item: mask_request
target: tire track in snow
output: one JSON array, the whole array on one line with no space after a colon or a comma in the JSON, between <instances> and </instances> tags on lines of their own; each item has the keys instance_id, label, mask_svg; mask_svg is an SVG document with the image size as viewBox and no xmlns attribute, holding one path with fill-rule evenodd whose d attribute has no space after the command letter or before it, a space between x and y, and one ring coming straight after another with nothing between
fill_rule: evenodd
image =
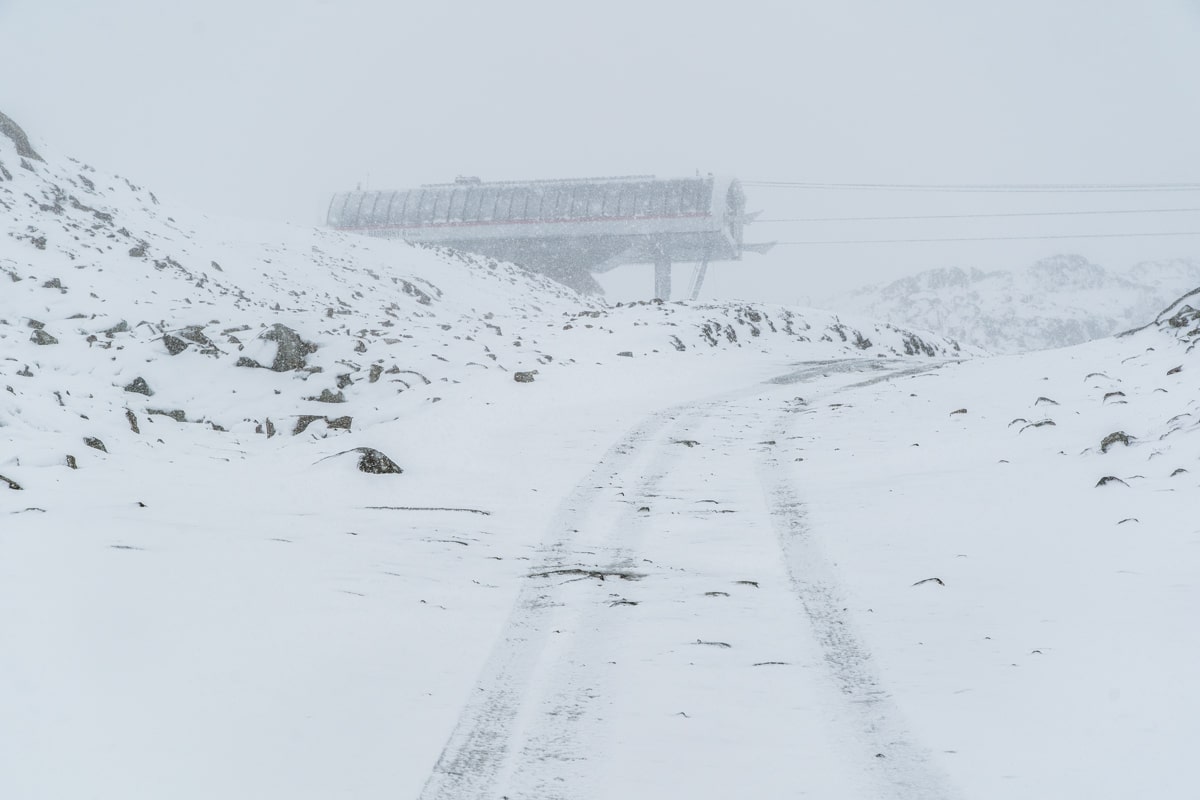
<instances>
[{"instance_id":1,"label":"tire track in snow","mask_svg":"<svg viewBox=\"0 0 1200 800\"><path fill-rule=\"evenodd\" d=\"M577 674L564 678L561 672L579 669L567 663L569 643L555 635L578 610L566 608L559 598L563 586L551 578L523 583L500 640L485 665L472 695L419 797L423 800L458 800L491 797L521 769L521 759L531 755L525 742L556 742L560 765L570 760L570 745L576 737L558 729L575 727L579 721L580 692L588 693L588 682ZM681 418L704 403L684 404L650 415L610 448L565 499L551 523L542 551L546 562L534 572L566 568L577 564L583 548L597 544L580 535L597 507L614 488L617 476L651 476L636 482L642 495L652 493L658 472L654 463L667 450L671 432L687 422ZM565 683L573 689L551 700L553 714L539 719L537 703L544 695L537 687ZM627 566L612 551L620 543L609 543L610 563L604 567ZM537 732L549 722L553 735ZM636 515L625 519L636 526ZM614 533L617 526L610 526L604 533ZM553 763L542 756L542 764Z\"/></svg>"},{"instance_id":2,"label":"tire track in snow","mask_svg":"<svg viewBox=\"0 0 1200 800\"><path fill-rule=\"evenodd\" d=\"M423 800L465 800L469 798L560 798L578 795L584 784L566 785L586 771L573 768L587 757L581 750L588 727L596 724L595 714L587 712L603 679L590 652L603 645L601 631L613 624L611 616L588 629L588 617L600 604L567 606L562 579L530 579L522 585L506 624L455 727L419 797ZM757 385L666 409L648 416L608 450L560 505L543 542L544 566L535 572L581 566L580 556L591 555L590 561L604 569L634 567L633 550L645 525L632 499L654 495L668 462L679 455L679 446L672 443L731 401L763 395L763 386ZM853 385L862 386L929 368L896 371L888 364L867 360L808 363L768 383L788 385L837 374L886 369L885 374ZM624 513L605 519L603 503L618 489L626 489ZM774 518L783 512L788 499L775 494L770 509Z\"/></svg>"},{"instance_id":3,"label":"tire track in snow","mask_svg":"<svg viewBox=\"0 0 1200 800\"><path fill-rule=\"evenodd\" d=\"M948 778L931 762L928 752L916 742L906 728L901 711L891 699L866 646L856 634L836 572L825 557L817 539L807 525L804 503L788 478L788 472L774 453L764 451L759 464L759 477L775 528L793 592L799 599L832 680L844 699L843 708L861 744L858 760L864 773L871 775L878 788L877 798L893 798L897 800L947 800L959 796L949 785ZM890 372L834 391L834 395L930 370L930 365ZM792 415L799 409L792 407L780 414L769 429L780 441L789 434Z\"/></svg>"}]
</instances>

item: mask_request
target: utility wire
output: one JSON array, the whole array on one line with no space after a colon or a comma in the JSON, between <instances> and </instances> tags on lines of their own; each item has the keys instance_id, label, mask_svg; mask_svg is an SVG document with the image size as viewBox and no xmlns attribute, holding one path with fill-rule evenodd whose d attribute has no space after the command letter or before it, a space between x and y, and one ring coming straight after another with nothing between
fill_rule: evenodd
<instances>
[{"instance_id":1,"label":"utility wire","mask_svg":"<svg viewBox=\"0 0 1200 800\"><path fill-rule=\"evenodd\" d=\"M1014 193L1110 193L1133 192L1200 192L1200 183L1094 184L911 184L762 181L745 180L741 183L746 186L769 188L819 190L855 190L933 192Z\"/></svg>"},{"instance_id":2,"label":"utility wire","mask_svg":"<svg viewBox=\"0 0 1200 800\"><path fill-rule=\"evenodd\" d=\"M998 236L931 238L862 239L790 241L774 242L775 246L838 245L961 242L1036 240L1130 238L1200 236L1200 230L1190 231L1135 233L1119 233Z\"/></svg>"},{"instance_id":3,"label":"utility wire","mask_svg":"<svg viewBox=\"0 0 1200 800\"><path fill-rule=\"evenodd\" d=\"M1058 216L1112 215L1200 212L1200 207L1184 208L1133 209L1109 210L1062 211L957 214L885 216L811 217L759 219L754 220L754 224L765 223L787 223L804 222L809 223L863 221L896 221L1001 218Z\"/></svg>"}]
</instances>

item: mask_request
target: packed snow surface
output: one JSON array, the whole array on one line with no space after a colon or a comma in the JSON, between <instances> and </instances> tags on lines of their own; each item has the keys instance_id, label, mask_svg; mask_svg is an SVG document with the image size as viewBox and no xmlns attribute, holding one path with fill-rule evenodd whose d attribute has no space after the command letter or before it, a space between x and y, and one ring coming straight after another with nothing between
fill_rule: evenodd
<instances>
[{"instance_id":1,"label":"packed snow surface","mask_svg":"<svg viewBox=\"0 0 1200 800\"><path fill-rule=\"evenodd\" d=\"M1189 798L1196 735L1200 530L1194 511L1200 452L1196 296L1184 297L1124 337L1019 357L976 358L949 340L822 312L736 303L603 305L505 263L304 229L174 217L148 191L37 147L37 162L0 136L0 666L0 796L16 798L734 798Z\"/></svg>"}]
</instances>

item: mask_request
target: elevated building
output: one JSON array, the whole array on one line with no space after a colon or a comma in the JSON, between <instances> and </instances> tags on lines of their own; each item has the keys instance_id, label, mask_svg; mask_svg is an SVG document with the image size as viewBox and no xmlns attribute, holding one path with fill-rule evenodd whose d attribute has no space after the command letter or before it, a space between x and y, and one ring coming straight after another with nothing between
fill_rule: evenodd
<instances>
[{"instance_id":1,"label":"elevated building","mask_svg":"<svg viewBox=\"0 0 1200 800\"><path fill-rule=\"evenodd\" d=\"M697 296L710 260L740 260L744 251L764 252L770 245L747 245L743 240L743 228L752 218L745 213L745 197L737 179L709 177L662 179L648 176L515 182L484 182L476 178L459 178L455 182L397 191L358 191L335 194L328 209L327 224L334 229L449 247L519 264L584 292L601 291L593 275L626 264L654 264L656 297L670 299L672 262L694 262L696 266L690 296Z\"/></svg>"}]
</instances>

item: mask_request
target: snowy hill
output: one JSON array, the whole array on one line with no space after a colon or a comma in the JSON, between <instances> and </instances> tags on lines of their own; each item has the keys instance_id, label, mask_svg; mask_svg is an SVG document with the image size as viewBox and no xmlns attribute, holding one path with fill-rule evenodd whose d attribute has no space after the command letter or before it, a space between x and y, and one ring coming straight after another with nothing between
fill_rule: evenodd
<instances>
[{"instance_id":1,"label":"snowy hill","mask_svg":"<svg viewBox=\"0 0 1200 800\"><path fill-rule=\"evenodd\" d=\"M1200 262L1186 259L1139 263L1123 273L1113 273L1079 256L1060 255L1037 262L1026 270L1015 272L945 269L927 271L886 284L866 287L822 301L823 305L889 321L895 324L936 332L996 353L1013 353L1067 346L1108 336L1142 323L1177 295L1200 283Z\"/></svg>"},{"instance_id":2,"label":"snowy hill","mask_svg":"<svg viewBox=\"0 0 1200 800\"><path fill-rule=\"evenodd\" d=\"M1199 638L1191 619L1200 600L1194 507L1200 456L1196 294L1161 303L1121 337L1026 355L974 359L950 340L823 312L738 303L606 305L502 263L314 230L183 217L143 188L61 157L6 123L0 132L0 617L0 796L18 798L459 798L744 797L1189 797ZM1099 279L1070 269L1082 292Z\"/></svg>"},{"instance_id":3,"label":"snowy hill","mask_svg":"<svg viewBox=\"0 0 1200 800\"><path fill-rule=\"evenodd\" d=\"M804 355L955 355L958 345L876 324L847 325L828 314L734 304L605 306L509 264L321 231L280 226L256 229L224 219L175 220L152 192L69 159L41 160L21 136L0 138L0 205L4 210L0 256L0 340L5 342L4 376L12 382L2 414L40 431L55 429L66 452L76 455L82 437L125 436L148 415L239 433L292 431L316 417L319 435L336 419L352 416L355 428L398 417L406 408L444 396L445 386L479 373L555 370L585 359L718 349L769 348L811 344Z\"/></svg>"}]
</instances>

